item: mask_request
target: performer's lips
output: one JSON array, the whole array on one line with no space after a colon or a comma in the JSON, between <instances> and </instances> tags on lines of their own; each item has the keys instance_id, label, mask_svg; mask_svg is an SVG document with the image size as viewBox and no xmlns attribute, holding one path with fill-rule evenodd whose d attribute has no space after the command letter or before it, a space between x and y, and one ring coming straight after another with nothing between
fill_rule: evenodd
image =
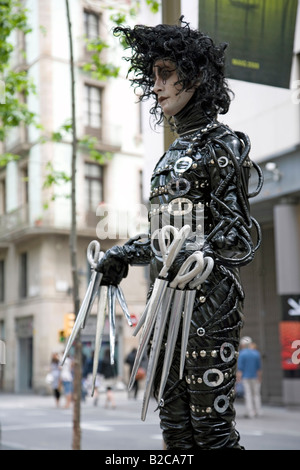
<instances>
[{"instance_id":1,"label":"performer's lips","mask_svg":"<svg viewBox=\"0 0 300 470\"><path fill-rule=\"evenodd\" d=\"M158 101L160 105L168 98L166 97L160 97L158 100Z\"/></svg>"}]
</instances>

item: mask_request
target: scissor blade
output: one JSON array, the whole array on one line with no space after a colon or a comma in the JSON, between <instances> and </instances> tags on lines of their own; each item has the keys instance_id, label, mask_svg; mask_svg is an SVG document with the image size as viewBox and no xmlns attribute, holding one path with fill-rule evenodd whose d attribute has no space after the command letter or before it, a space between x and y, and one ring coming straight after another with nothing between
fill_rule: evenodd
<instances>
[{"instance_id":1,"label":"scissor blade","mask_svg":"<svg viewBox=\"0 0 300 470\"><path fill-rule=\"evenodd\" d=\"M81 328L85 328L86 323L93 305L96 297L98 293L99 288L103 275L102 273L96 272L95 281L91 291L91 295L89 300L87 308L86 313L82 322Z\"/></svg>"},{"instance_id":2,"label":"scissor blade","mask_svg":"<svg viewBox=\"0 0 300 470\"><path fill-rule=\"evenodd\" d=\"M109 285L108 288L108 309L109 315L110 337L110 362L112 366L114 363L115 348L116 328L116 321L115 317L116 305L117 287L113 286L114 285Z\"/></svg>"},{"instance_id":3,"label":"scissor blade","mask_svg":"<svg viewBox=\"0 0 300 470\"><path fill-rule=\"evenodd\" d=\"M152 340L152 344L149 357L146 379L141 418L144 421L146 418L154 377L157 364L161 348L164 333L170 307L173 296L174 290L175 289L167 288L165 296L161 305L158 312L153 336Z\"/></svg>"},{"instance_id":4,"label":"scissor blade","mask_svg":"<svg viewBox=\"0 0 300 470\"><path fill-rule=\"evenodd\" d=\"M150 299L149 299L144 310L142 315L139 320L135 329L133 332L133 336L136 336L145 322L146 318L147 318L147 314L150 302Z\"/></svg>"},{"instance_id":5,"label":"scissor blade","mask_svg":"<svg viewBox=\"0 0 300 470\"><path fill-rule=\"evenodd\" d=\"M196 294L196 290L186 290L184 309L183 325L182 330L181 348L180 371L179 378L182 379L185 360L190 327L191 319L193 311L194 302Z\"/></svg>"},{"instance_id":6,"label":"scissor blade","mask_svg":"<svg viewBox=\"0 0 300 470\"><path fill-rule=\"evenodd\" d=\"M67 345L63 356L61 364L63 365L65 360L76 337L83 323L86 316L87 310L90 300L96 277L96 272L93 272L91 278L90 282L87 289L86 293L79 311L76 318L70 337L69 337Z\"/></svg>"},{"instance_id":7,"label":"scissor blade","mask_svg":"<svg viewBox=\"0 0 300 470\"><path fill-rule=\"evenodd\" d=\"M96 378L98 369L99 357L100 350L101 346L105 320L105 314L107 303L107 298L108 286L101 286L100 288L97 315L96 335L95 340L95 348L93 362L93 368L92 387L92 391L91 395L93 396L94 392Z\"/></svg>"},{"instance_id":8,"label":"scissor blade","mask_svg":"<svg viewBox=\"0 0 300 470\"><path fill-rule=\"evenodd\" d=\"M160 279L156 279L154 285L147 314L147 316L141 336L140 342L133 367L128 387L130 391L134 383L137 370L143 357L153 329L158 309L162 302L166 289L168 285L168 281Z\"/></svg>"},{"instance_id":9,"label":"scissor blade","mask_svg":"<svg viewBox=\"0 0 300 470\"><path fill-rule=\"evenodd\" d=\"M132 323L130 315L126 301L124 294L120 286L117 287L117 293L116 291L118 301L121 307L129 326L132 326Z\"/></svg>"},{"instance_id":10,"label":"scissor blade","mask_svg":"<svg viewBox=\"0 0 300 470\"><path fill-rule=\"evenodd\" d=\"M184 290L176 290L174 295L174 299L171 313L167 341L166 350L165 354L160 386L158 402L161 400L167 380L170 369L177 339L183 305L184 302L185 292Z\"/></svg>"}]
</instances>

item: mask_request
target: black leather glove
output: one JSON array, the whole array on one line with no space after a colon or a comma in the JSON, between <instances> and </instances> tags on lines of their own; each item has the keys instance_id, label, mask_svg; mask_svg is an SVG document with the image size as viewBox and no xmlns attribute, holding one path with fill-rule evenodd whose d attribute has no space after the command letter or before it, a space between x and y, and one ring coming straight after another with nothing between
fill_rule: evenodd
<instances>
[{"instance_id":1,"label":"black leather glove","mask_svg":"<svg viewBox=\"0 0 300 470\"><path fill-rule=\"evenodd\" d=\"M114 246L105 252L105 253L101 260L96 267L96 271L103 273L103 277L101 283L103 285L113 285L117 286L121 282L123 278L127 277L128 273L128 264L124 256L123 247L118 246Z\"/></svg>"},{"instance_id":2,"label":"black leather glove","mask_svg":"<svg viewBox=\"0 0 300 470\"><path fill-rule=\"evenodd\" d=\"M104 274L101 283L103 285L118 285L128 274L128 269L129 265L148 265L152 256L152 252L150 240L146 235L146 241L142 240L143 235L139 235L131 239L123 246L115 246L107 250L102 258L99 262L95 270Z\"/></svg>"}]
</instances>

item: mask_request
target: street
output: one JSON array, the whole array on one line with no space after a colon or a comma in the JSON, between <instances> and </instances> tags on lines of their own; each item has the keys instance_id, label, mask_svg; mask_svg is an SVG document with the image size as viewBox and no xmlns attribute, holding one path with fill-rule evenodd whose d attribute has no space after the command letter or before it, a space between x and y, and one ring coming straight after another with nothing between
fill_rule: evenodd
<instances>
[{"instance_id":1,"label":"street","mask_svg":"<svg viewBox=\"0 0 300 470\"><path fill-rule=\"evenodd\" d=\"M97 407L93 405L93 398L88 396L82 404L81 418L82 438L81 450L150 450L161 451L163 447L155 401L150 401L146 422L141 421L140 416L142 404L142 392L137 400L129 399L126 391L119 391L115 393L116 399L116 409L104 408L105 395L101 393ZM62 398L62 408L56 408L53 397L49 396L0 394L0 421L2 433L0 449L7 450L71 450L72 444L72 409L63 409L64 403ZM244 418L244 409L243 402L238 401L236 405L237 413L237 428L241 436L241 442L247 450L300 450L300 408L288 410L283 407L264 406L262 418L248 419Z\"/></svg>"}]
</instances>

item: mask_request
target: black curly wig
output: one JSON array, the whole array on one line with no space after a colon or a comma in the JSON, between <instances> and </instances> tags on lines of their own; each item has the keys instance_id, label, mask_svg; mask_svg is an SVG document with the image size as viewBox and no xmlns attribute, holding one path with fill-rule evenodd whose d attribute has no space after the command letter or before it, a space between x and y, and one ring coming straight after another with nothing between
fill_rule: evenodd
<instances>
[{"instance_id":1,"label":"black curly wig","mask_svg":"<svg viewBox=\"0 0 300 470\"><path fill-rule=\"evenodd\" d=\"M153 65L159 59L169 60L175 62L180 85L184 91L197 86L194 103L198 110L210 118L214 118L219 114L226 114L229 108L232 93L228 86L224 75L225 59L225 51L227 44L216 46L211 38L197 30L190 28L189 23L183 21L183 17L181 17L178 25L159 24L153 27L142 25L136 25L132 28L120 26L114 28L114 35L122 36L125 41L127 49L132 48L132 56L124 58L131 62L128 74L133 72L133 76L130 80L133 86L141 91L140 100L145 100L151 96L155 97L155 103L150 112L160 124L163 120L164 115L157 101L157 97L153 91L154 82L153 71Z\"/></svg>"}]
</instances>

